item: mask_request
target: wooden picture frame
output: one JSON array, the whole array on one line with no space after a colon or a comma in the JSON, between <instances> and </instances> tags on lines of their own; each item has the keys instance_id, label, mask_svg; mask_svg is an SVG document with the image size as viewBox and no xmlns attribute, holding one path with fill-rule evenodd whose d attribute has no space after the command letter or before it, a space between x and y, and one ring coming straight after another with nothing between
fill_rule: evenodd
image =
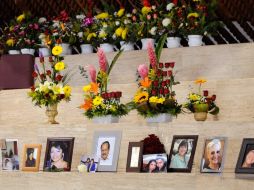
<instances>
[{"instance_id":1,"label":"wooden picture frame","mask_svg":"<svg viewBox=\"0 0 254 190\"><path fill-rule=\"evenodd\" d=\"M168 161L168 172L184 172L189 173L191 172L194 158L196 147L198 139L198 135L174 135L173 138L170 153ZM180 152L184 152L185 150L184 157L185 162L181 162L178 158L180 154ZM180 149L181 147L181 151Z\"/></svg>"},{"instance_id":2,"label":"wooden picture frame","mask_svg":"<svg viewBox=\"0 0 254 190\"><path fill-rule=\"evenodd\" d=\"M1 165L0 167L2 170L9 171L15 171L20 170L19 154L18 143L18 139L2 139L1 146L1 157L0 155L1 161L0 160Z\"/></svg>"},{"instance_id":3,"label":"wooden picture frame","mask_svg":"<svg viewBox=\"0 0 254 190\"><path fill-rule=\"evenodd\" d=\"M201 159L200 170L201 173L222 173L224 168L225 156L226 156L227 140L228 142L227 137L213 137L209 138L206 138L204 143L203 154Z\"/></svg>"},{"instance_id":4,"label":"wooden picture frame","mask_svg":"<svg viewBox=\"0 0 254 190\"><path fill-rule=\"evenodd\" d=\"M143 156L143 142L129 142L128 151L127 161L126 168L126 172L141 172ZM134 152L135 150L135 154Z\"/></svg>"},{"instance_id":5,"label":"wooden picture frame","mask_svg":"<svg viewBox=\"0 0 254 190\"><path fill-rule=\"evenodd\" d=\"M236 165L235 172L236 174L248 174L244 177L251 177L253 180L254 174L254 163L249 164L247 158L247 157L251 157L254 158L254 138L244 138L242 142L241 149L239 153L238 160ZM243 176L245 175L241 175Z\"/></svg>"},{"instance_id":6,"label":"wooden picture frame","mask_svg":"<svg viewBox=\"0 0 254 190\"><path fill-rule=\"evenodd\" d=\"M47 138L47 143L46 147L44 163L43 168L44 171L51 171L53 172L58 171L56 172L65 171L71 171L72 158L73 154L74 142L75 138L73 137L56 137L52 138Z\"/></svg>"},{"instance_id":7,"label":"wooden picture frame","mask_svg":"<svg viewBox=\"0 0 254 190\"><path fill-rule=\"evenodd\" d=\"M40 161L41 151L42 145L40 144L25 144L23 148L23 156L22 167L22 171L26 171L37 172L39 171Z\"/></svg>"}]
</instances>

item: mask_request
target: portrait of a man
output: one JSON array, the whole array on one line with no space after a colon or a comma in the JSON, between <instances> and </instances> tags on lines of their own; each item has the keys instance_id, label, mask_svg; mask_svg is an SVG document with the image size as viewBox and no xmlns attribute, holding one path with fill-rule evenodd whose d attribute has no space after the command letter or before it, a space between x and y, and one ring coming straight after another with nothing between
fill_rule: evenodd
<instances>
[{"instance_id":1,"label":"portrait of a man","mask_svg":"<svg viewBox=\"0 0 254 190\"><path fill-rule=\"evenodd\" d=\"M97 154L97 156L100 160L100 165L112 165L112 160L114 149L115 142L115 138L113 137L106 138L102 137L98 139Z\"/></svg>"}]
</instances>

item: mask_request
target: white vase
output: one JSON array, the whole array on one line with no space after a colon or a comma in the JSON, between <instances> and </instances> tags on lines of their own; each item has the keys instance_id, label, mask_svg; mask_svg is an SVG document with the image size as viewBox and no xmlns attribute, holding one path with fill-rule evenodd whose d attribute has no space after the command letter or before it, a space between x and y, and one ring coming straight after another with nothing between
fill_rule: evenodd
<instances>
[{"instance_id":1,"label":"white vase","mask_svg":"<svg viewBox=\"0 0 254 190\"><path fill-rule=\"evenodd\" d=\"M146 121L149 123L160 123L171 122L172 120L172 116L171 114L163 113L161 114L159 114L153 117L146 118Z\"/></svg>"},{"instance_id":2,"label":"white vase","mask_svg":"<svg viewBox=\"0 0 254 190\"><path fill-rule=\"evenodd\" d=\"M34 55L35 51L35 49L26 48L22 48L24 49L21 49L21 53L23 54L27 54Z\"/></svg>"},{"instance_id":3,"label":"white vase","mask_svg":"<svg viewBox=\"0 0 254 190\"><path fill-rule=\"evenodd\" d=\"M20 54L20 51L18 50L10 50L7 52L11 55L15 55Z\"/></svg>"},{"instance_id":4,"label":"white vase","mask_svg":"<svg viewBox=\"0 0 254 190\"><path fill-rule=\"evenodd\" d=\"M51 55L51 53L49 48L44 48L46 47L42 48L39 48L39 54L40 54L44 57L52 56Z\"/></svg>"},{"instance_id":5,"label":"white vase","mask_svg":"<svg viewBox=\"0 0 254 190\"><path fill-rule=\"evenodd\" d=\"M143 38L145 39L141 39L142 45L142 50L147 50L149 40L150 41L152 41L153 46L155 44L155 40L151 38Z\"/></svg>"},{"instance_id":6,"label":"white vase","mask_svg":"<svg viewBox=\"0 0 254 190\"><path fill-rule=\"evenodd\" d=\"M168 37L167 40L167 47L170 48L177 48L181 46L181 43L180 45L181 38L177 37Z\"/></svg>"},{"instance_id":7,"label":"white vase","mask_svg":"<svg viewBox=\"0 0 254 190\"><path fill-rule=\"evenodd\" d=\"M110 115L106 115L106 116L95 117L93 118L93 122L99 124L105 124L114 123L118 123L119 121L119 117L114 116Z\"/></svg>"},{"instance_id":8,"label":"white vase","mask_svg":"<svg viewBox=\"0 0 254 190\"><path fill-rule=\"evenodd\" d=\"M203 44L202 40L203 36L201 35L188 35L188 44L190 47L201 46Z\"/></svg>"},{"instance_id":9,"label":"white vase","mask_svg":"<svg viewBox=\"0 0 254 190\"><path fill-rule=\"evenodd\" d=\"M111 44L107 43L102 43L104 44L100 44L100 48L102 48L105 53L114 52L114 50L118 51L117 47Z\"/></svg>"},{"instance_id":10,"label":"white vase","mask_svg":"<svg viewBox=\"0 0 254 190\"><path fill-rule=\"evenodd\" d=\"M134 43L132 42L128 42L122 41L120 42L121 48L123 51L129 51L134 50Z\"/></svg>"},{"instance_id":11,"label":"white vase","mask_svg":"<svg viewBox=\"0 0 254 190\"><path fill-rule=\"evenodd\" d=\"M93 48L91 44L83 44L79 46L81 47L81 53L84 54L94 53L93 52Z\"/></svg>"},{"instance_id":12,"label":"white vase","mask_svg":"<svg viewBox=\"0 0 254 190\"><path fill-rule=\"evenodd\" d=\"M61 46L63 50L61 54L61 56L68 55L72 54L71 53L71 51L70 44L66 43L62 43L58 45Z\"/></svg>"}]
</instances>

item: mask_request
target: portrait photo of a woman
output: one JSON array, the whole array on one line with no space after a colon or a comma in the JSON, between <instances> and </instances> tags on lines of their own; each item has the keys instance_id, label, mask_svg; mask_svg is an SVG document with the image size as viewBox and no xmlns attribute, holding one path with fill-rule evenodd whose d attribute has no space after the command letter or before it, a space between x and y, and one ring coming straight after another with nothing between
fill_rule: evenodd
<instances>
[{"instance_id":1,"label":"portrait photo of a woman","mask_svg":"<svg viewBox=\"0 0 254 190\"><path fill-rule=\"evenodd\" d=\"M142 171L146 173L162 173L167 172L167 155L165 154L146 154L148 155L143 155L143 166Z\"/></svg>"},{"instance_id":2,"label":"portrait photo of a woman","mask_svg":"<svg viewBox=\"0 0 254 190\"><path fill-rule=\"evenodd\" d=\"M182 140L178 146L177 152L172 158L170 164L170 168L187 168L188 166L188 164L190 156L188 153L188 147L189 149L188 141L186 140Z\"/></svg>"},{"instance_id":3,"label":"portrait photo of a woman","mask_svg":"<svg viewBox=\"0 0 254 190\"><path fill-rule=\"evenodd\" d=\"M22 168L22 171L32 171L36 172L39 171L40 159L42 145L40 144L25 144L23 150ZM14 156L12 162L12 163L16 163L16 166L18 163L18 157L16 156Z\"/></svg>"},{"instance_id":4,"label":"portrait photo of a woman","mask_svg":"<svg viewBox=\"0 0 254 190\"><path fill-rule=\"evenodd\" d=\"M242 168L254 168L254 149L251 149L246 151L247 152L244 160L242 166Z\"/></svg>"},{"instance_id":5,"label":"portrait photo of a woman","mask_svg":"<svg viewBox=\"0 0 254 190\"><path fill-rule=\"evenodd\" d=\"M36 155L33 153L37 152L37 150L33 148L27 148L27 158L25 163L25 167L35 167L36 163Z\"/></svg>"}]
</instances>

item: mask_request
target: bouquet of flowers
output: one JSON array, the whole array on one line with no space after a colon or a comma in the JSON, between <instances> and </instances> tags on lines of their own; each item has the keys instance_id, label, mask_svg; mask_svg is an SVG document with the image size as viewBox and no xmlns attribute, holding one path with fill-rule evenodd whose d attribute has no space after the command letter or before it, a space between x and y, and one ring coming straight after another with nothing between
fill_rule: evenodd
<instances>
[{"instance_id":1,"label":"bouquet of flowers","mask_svg":"<svg viewBox=\"0 0 254 190\"><path fill-rule=\"evenodd\" d=\"M162 144L159 138L154 134L150 134L148 138L147 136L144 140L140 141L144 143L143 149L143 153L144 155L147 154L157 154L166 153L165 149L164 144Z\"/></svg>"},{"instance_id":2,"label":"bouquet of flowers","mask_svg":"<svg viewBox=\"0 0 254 190\"><path fill-rule=\"evenodd\" d=\"M89 78L89 84L83 87L83 90L85 93L84 103L79 107L85 110L84 115L90 119L94 117L100 117L110 115L118 117L125 115L128 113L127 107L123 104L121 104L120 99L123 93L119 91L113 92L108 92L107 88L109 79L109 75L112 69L120 55L121 55L122 51L119 51L112 61L110 65L109 65L107 60L105 54L101 48L99 48L97 53L99 58L99 70L97 74L96 70L94 66L90 65L88 69L89 77L87 75L87 70L80 66L81 73L84 77Z\"/></svg>"},{"instance_id":3,"label":"bouquet of flowers","mask_svg":"<svg viewBox=\"0 0 254 190\"><path fill-rule=\"evenodd\" d=\"M172 86L180 83L175 81L174 76L173 70L175 63L173 62L163 63L159 62L162 49L166 39L166 35L163 35L160 39L157 46L155 52L151 41L148 45L148 53L150 61L150 66L143 64L138 67L138 73L141 78L139 81L139 88L136 94L132 103L133 108L137 109L139 114L145 117L152 117L162 113L166 113L176 115L181 112L181 105L178 105L177 101L175 98L175 93L172 88Z\"/></svg>"},{"instance_id":4,"label":"bouquet of flowers","mask_svg":"<svg viewBox=\"0 0 254 190\"><path fill-rule=\"evenodd\" d=\"M203 94L201 94L201 85L207 81L204 79L198 79L194 82L199 85L199 88L198 93L191 92L188 96L187 99L188 101L185 103L184 108L185 108L193 113L209 113L215 115L219 113L219 107L215 104L216 96L216 95L209 96L209 92L206 90L203 91Z\"/></svg>"}]
</instances>

